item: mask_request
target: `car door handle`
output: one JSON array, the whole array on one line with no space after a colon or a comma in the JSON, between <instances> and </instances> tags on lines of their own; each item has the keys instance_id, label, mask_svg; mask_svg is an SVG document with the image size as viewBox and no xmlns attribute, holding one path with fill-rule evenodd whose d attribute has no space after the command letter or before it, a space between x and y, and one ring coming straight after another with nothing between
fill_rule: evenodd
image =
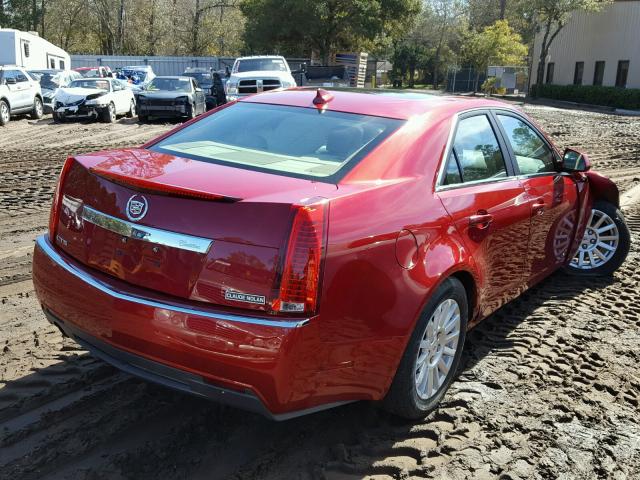
<instances>
[{"instance_id":1,"label":"car door handle","mask_svg":"<svg viewBox=\"0 0 640 480\"><path fill-rule=\"evenodd\" d=\"M541 215L544 213L545 207L544 199L540 198L536 199L532 205L532 215Z\"/></svg>"},{"instance_id":2,"label":"car door handle","mask_svg":"<svg viewBox=\"0 0 640 480\"><path fill-rule=\"evenodd\" d=\"M469 226L472 227L483 230L489 227L493 220L493 216L487 212L481 210L477 214L469 216Z\"/></svg>"}]
</instances>

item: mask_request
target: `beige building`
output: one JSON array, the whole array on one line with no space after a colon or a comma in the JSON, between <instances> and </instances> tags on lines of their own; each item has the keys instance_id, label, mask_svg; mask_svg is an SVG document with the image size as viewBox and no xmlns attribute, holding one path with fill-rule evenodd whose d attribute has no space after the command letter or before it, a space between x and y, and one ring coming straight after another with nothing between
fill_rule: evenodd
<instances>
[{"instance_id":1,"label":"beige building","mask_svg":"<svg viewBox=\"0 0 640 480\"><path fill-rule=\"evenodd\" d=\"M544 75L545 83L564 85L592 85L615 86L630 88L640 88L640 0L618 0L596 13L574 12L568 22L555 39L550 48ZM532 85L535 81L539 59L542 34L539 32L535 42L533 60Z\"/></svg>"}]
</instances>

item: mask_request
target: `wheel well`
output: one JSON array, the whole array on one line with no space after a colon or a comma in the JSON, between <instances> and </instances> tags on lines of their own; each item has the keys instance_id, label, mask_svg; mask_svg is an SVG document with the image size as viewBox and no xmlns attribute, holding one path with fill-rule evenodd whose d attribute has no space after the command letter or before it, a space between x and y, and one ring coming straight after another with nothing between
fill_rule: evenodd
<instances>
[{"instance_id":1,"label":"wheel well","mask_svg":"<svg viewBox=\"0 0 640 480\"><path fill-rule=\"evenodd\" d=\"M10 111L11 109L11 105L8 99L4 97L0 97L0 101L4 101L7 105L9 108Z\"/></svg>"},{"instance_id":2,"label":"wheel well","mask_svg":"<svg viewBox=\"0 0 640 480\"><path fill-rule=\"evenodd\" d=\"M460 281L465 289L466 294L467 298L469 319L470 322L473 318L477 300L476 284L474 278L469 272L465 271L459 271L452 274L451 277L455 278Z\"/></svg>"}]
</instances>

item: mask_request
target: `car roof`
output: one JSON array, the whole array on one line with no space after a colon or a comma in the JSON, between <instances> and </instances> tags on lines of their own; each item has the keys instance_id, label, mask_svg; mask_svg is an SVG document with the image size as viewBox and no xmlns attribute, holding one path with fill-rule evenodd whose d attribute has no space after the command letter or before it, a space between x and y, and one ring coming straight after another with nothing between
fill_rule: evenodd
<instances>
[{"instance_id":1,"label":"car roof","mask_svg":"<svg viewBox=\"0 0 640 480\"><path fill-rule=\"evenodd\" d=\"M235 60L255 59L260 58L269 58L282 59L285 57L278 55L252 55L254 56L250 56L240 57Z\"/></svg>"},{"instance_id":2,"label":"car roof","mask_svg":"<svg viewBox=\"0 0 640 480\"><path fill-rule=\"evenodd\" d=\"M161 79L179 79L189 81L193 80L192 79L192 78L187 76L157 76L152 80Z\"/></svg>"},{"instance_id":3,"label":"car roof","mask_svg":"<svg viewBox=\"0 0 640 480\"><path fill-rule=\"evenodd\" d=\"M485 108L513 108L508 103L482 98L378 89L332 88L321 89L306 87L291 88L293 89L271 91L243 98L241 102L272 104L302 107L314 107L313 100L316 96L319 89L328 92L334 97L327 103L327 110L408 120L412 117L429 113L440 113L445 116L472 109Z\"/></svg>"},{"instance_id":4,"label":"car roof","mask_svg":"<svg viewBox=\"0 0 640 480\"><path fill-rule=\"evenodd\" d=\"M104 81L113 82L119 79L117 79L112 78L108 77L81 77L79 78L74 79L74 81L93 81L95 82L100 81Z\"/></svg>"}]
</instances>

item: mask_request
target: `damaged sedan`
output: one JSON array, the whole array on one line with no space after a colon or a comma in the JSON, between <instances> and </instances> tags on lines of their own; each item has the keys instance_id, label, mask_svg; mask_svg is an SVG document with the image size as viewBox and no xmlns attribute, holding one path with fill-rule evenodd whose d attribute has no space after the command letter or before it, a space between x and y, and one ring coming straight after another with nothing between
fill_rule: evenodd
<instances>
[{"instance_id":1,"label":"damaged sedan","mask_svg":"<svg viewBox=\"0 0 640 480\"><path fill-rule=\"evenodd\" d=\"M139 121L147 121L150 117L177 118L182 117L193 118L206 111L206 100L205 93L197 84L194 78L189 77L169 76L155 77L145 90L139 93L137 97Z\"/></svg>"},{"instance_id":2,"label":"damaged sedan","mask_svg":"<svg viewBox=\"0 0 640 480\"><path fill-rule=\"evenodd\" d=\"M55 95L53 117L55 122L62 122L68 119L79 118L98 120L108 123L114 123L119 115L125 115L130 118L136 116L136 103L132 91L124 87L118 80L110 78L84 78L71 82L68 87L58 89Z\"/></svg>"}]
</instances>

